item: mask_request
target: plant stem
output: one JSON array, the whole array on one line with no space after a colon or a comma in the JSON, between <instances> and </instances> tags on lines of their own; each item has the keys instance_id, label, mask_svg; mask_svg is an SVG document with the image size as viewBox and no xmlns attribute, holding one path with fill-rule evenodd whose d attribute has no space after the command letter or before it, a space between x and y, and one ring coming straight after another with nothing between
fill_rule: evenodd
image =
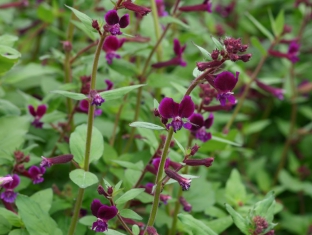
<instances>
[{"instance_id":1,"label":"plant stem","mask_svg":"<svg viewBox=\"0 0 312 235\"><path fill-rule=\"evenodd\" d=\"M87 128L86 149L85 147L84 169L85 171L89 171L89 166L90 152L91 146L92 132L95 106L91 104L91 100L89 100L88 119ZM98 62L99 58L106 35L104 34L105 35L101 35L101 37L97 47L94 59L91 77L91 84L90 89L94 91L95 87L95 86ZM78 221L78 217L82 202L84 191L84 189L80 188L78 193L77 200L75 204L74 212L73 217L71 221L70 227L68 235L73 235L75 231L76 225Z\"/></svg>"},{"instance_id":2,"label":"plant stem","mask_svg":"<svg viewBox=\"0 0 312 235\"><path fill-rule=\"evenodd\" d=\"M161 157L160 165L159 165L157 174L155 182L156 188L155 187L154 199L152 209L150 213L150 216L147 224L147 228L149 226L153 226L154 224L158 208L162 186L162 177L164 170L165 163L168 152L170 145L171 140L173 136L173 129L174 128L170 127L166 140L163 151ZM146 234L146 230L145 228L145 230L144 234Z\"/></svg>"},{"instance_id":3,"label":"plant stem","mask_svg":"<svg viewBox=\"0 0 312 235\"><path fill-rule=\"evenodd\" d=\"M78 52L77 53L74 57L70 59L70 64L74 63L77 58L85 52L87 51L98 44L98 40L90 44L86 47L82 49Z\"/></svg>"}]
</instances>

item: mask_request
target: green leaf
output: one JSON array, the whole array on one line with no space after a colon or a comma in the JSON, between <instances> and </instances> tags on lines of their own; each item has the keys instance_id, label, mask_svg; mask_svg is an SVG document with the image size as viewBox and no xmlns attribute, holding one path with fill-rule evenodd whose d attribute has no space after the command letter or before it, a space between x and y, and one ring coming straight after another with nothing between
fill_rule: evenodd
<instances>
[{"instance_id":1,"label":"green leaf","mask_svg":"<svg viewBox=\"0 0 312 235\"><path fill-rule=\"evenodd\" d=\"M269 192L266 197L266 198L256 203L253 208L254 212L254 215L257 215L262 217L265 218L268 223L271 223L273 219L274 215L274 209L275 203L274 192Z\"/></svg>"},{"instance_id":2,"label":"green leaf","mask_svg":"<svg viewBox=\"0 0 312 235\"><path fill-rule=\"evenodd\" d=\"M282 33L284 29L284 12L285 11L281 10L278 15L276 19L275 18L274 27L274 32L276 36L280 36Z\"/></svg>"},{"instance_id":3,"label":"green leaf","mask_svg":"<svg viewBox=\"0 0 312 235\"><path fill-rule=\"evenodd\" d=\"M145 84L139 84L141 85L136 85L124 87L111 90L98 93L102 96L100 97L104 98L106 102L107 101L120 98L131 91L140 87L145 86Z\"/></svg>"},{"instance_id":4,"label":"green leaf","mask_svg":"<svg viewBox=\"0 0 312 235\"><path fill-rule=\"evenodd\" d=\"M82 169L76 169L72 171L71 171L69 175L70 179L77 185L81 188L86 188L92 185L97 183L98 181L98 179L96 175L90 172L87 172Z\"/></svg>"},{"instance_id":5,"label":"green leaf","mask_svg":"<svg viewBox=\"0 0 312 235\"><path fill-rule=\"evenodd\" d=\"M53 90L55 91L51 91L51 93L58 94L62 95L68 98L70 98L76 100L82 100L87 98L87 96L83 94L79 93L77 93L61 90Z\"/></svg>"},{"instance_id":6,"label":"green leaf","mask_svg":"<svg viewBox=\"0 0 312 235\"><path fill-rule=\"evenodd\" d=\"M116 160L112 160L112 162L114 162L123 167L128 168L126 169L131 169L140 171L143 170L143 166L144 165L140 166L137 164L135 164L131 162Z\"/></svg>"},{"instance_id":7,"label":"green leaf","mask_svg":"<svg viewBox=\"0 0 312 235\"><path fill-rule=\"evenodd\" d=\"M134 235L139 235L140 231L140 229L138 225L133 225L132 227L132 231Z\"/></svg>"},{"instance_id":8,"label":"green leaf","mask_svg":"<svg viewBox=\"0 0 312 235\"><path fill-rule=\"evenodd\" d=\"M85 26L88 30L92 32L93 31L95 31L95 29L93 29L92 24L92 19L90 17L83 13L73 8L66 5L64 5L68 8L73 12L76 16Z\"/></svg>"},{"instance_id":9,"label":"green leaf","mask_svg":"<svg viewBox=\"0 0 312 235\"><path fill-rule=\"evenodd\" d=\"M13 35L5 34L1 36L0 37L0 45L5 45L10 47L14 47L13 46L16 40L17 41L18 39L19 38Z\"/></svg>"},{"instance_id":10,"label":"green leaf","mask_svg":"<svg viewBox=\"0 0 312 235\"><path fill-rule=\"evenodd\" d=\"M274 41L274 37L264 26L251 15L247 12L245 13L246 15L249 19L263 34L272 42Z\"/></svg>"},{"instance_id":11,"label":"green leaf","mask_svg":"<svg viewBox=\"0 0 312 235\"><path fill-rule=\"evenodd\" d=\"M176 143L182 152L184 154L185 154L185 150L181 143L175 138L174 139L175 143Z\"/></svg>"},{"instance_id":12,"label":"green leaf","mask_svg":"<svg viewBox=\"0 0 312 235\"><path fill-rule=\"evenodd\" d=\"M187 29L190 27L184 23L180 20L171 16L167 16L159 18L159 20L161 24L165 24L174 23L179 25Z\"/></svg>"},{"instance_id":13,"label":"green leaf","mask_svg":"<svg viewBox=\"0 0 312 235\"><path fill-rule=\"evenodd\" d=\"M11 231L8 235L29 235L29 234L25 228L21 229L15 229Z\"/></svg>"},{"instance_id":14,"label":"green leaf","mask_svg":"<svg viewBox=\"0 0 312 235\"><path fill-rule=\"evenodd\" d=\"M79 219L79 223L80 223L86 226L92 226L92 225L97 219L95 216L91 215L86 215L88 216L83 216L83 217Z\"/></svg>"},{"instance_id":15,"label":"green leaf","mask_svg":"<svg viewBox=\"0 0 312 235\"><path fill-rule=\"evenodd\" d=\"M0 103L0 114L4 115L5 116L13 115L14 116L19 116L20 114L20 109L16 106L10 102L6 100L2 100L1 98Z\"/></svg>"},{"instance_id":16,"label":"green leaf","mask_svg":"<svg viewBox=\"0 0 312 235\"><path fill-rule=\"evenodd\" d=\"M14 213L13 212L1 207L0 210L0 215L4 217L10 224L16 227L21 227L23 226L23 222L20 217L20 216Z\"/></svg>"},{"instance_id":17,"label":"green leaf","mask_svg":"<svg viewBox=\"0 0 312 235\"><path fill-rule=\"evenodd\" d=\"M44 22L48 23L52 23L54 20L54 16L51 6L50 6L46 3L44 2L40 4L39 5L37 9L37 14L38 18Z\"/></svg>"},{"instance_id":18,"label":"green leaf","mask_svg":"<svg viewBox=\"0 0 312 235\"><path fill-rule=\"evenodd\" d=\"M40 206L43 211L48 212L49 212L50 209L52 204L53 197L53 193L51 188L47 188L49 189L42 190L37 192L30 197L33 201L37 202L39 206Z\"/></svg>"},{"instance_id":19,"label":"green leaf","mask_svg":"<svg viewBox=\"0 0 312 235\"><path fill-rule=\"evenodd\" d=\"M229 205L227 204L225 204L225 207L227 211L228 211L232 218L235 224L240 230L242 232L247 235L249 235L248 228L248 224L246 219L245 219Z\"/></svg>"},{"instance_id":20,"label":"green leaf","mask_svg":"<svg viewBox=\"0 0 312 235\"><path fill-rule=\"evenodd\" d=\"M211 37L212 40L218 50L220 51L224 50L224 46L222 45L220 41L213 37Z\"/></svg>"},{"instance_id":21,"label":"green leaf","mask_svg":"<svg viewBox=\"0 0 312 235\"><path fill-rule=\"evenodd\" d=\"M62 231L57 227L57 225L54 220L50 217L48 213L43 210L42 209L39 204L38 204L34 201L28 197L20 194L18 194L18 196L16 200L16 205L18 209L20 215L24 223L27 230L30 234L53 235L62 235Z\"/></svg>"},{"instance_id":22,"label":"green leaf","mask_svg":"<svg viewBox=\"0 0 312 235\"><path fill-rule=\"evenodd\" d=\"M114 59L112 63L107 65L109 66L109 68L113 69L113 70L122 75L127 76L133 76L138 73L137 67L132 63L131 63L128 61L121 59Z\"/></svg>"},{"instance_id":23,"label":"green leaf","mask_svg":"<svg viewBox=\"0 0 312 235\"><path fill-rule=\"evenodd\" d=\"M13 59L8 59L7 57L0 55L0 65L1 63L0 70L0 75L2 75L7 72L13 67L16 62L17 64L18 59L12 60Z\"/></svg>"},{"instance_id":24,"label":"green leaf","mask_svg":"<svg viewBox=\"0 0 312 235\"><path fill-rule=\"evenodd\" d=\"M261 121L256 121L252 122L245 126L243 130L245 135L249 135L254 133L258 133L259 132L264 130L262 129L265 129L269 124L270 126L271 121L269 120L259 120Z\"/></svg>"},{"instance_id":25,"label":"green leaf","mask_svg":"<svg viewBox=\"0 0 312 235\"><path fill-rule=\"evenodd\" d=\"M129 126L133 127L144 128L155 130L164 130L165 128L161 126L151 123L147 122L132 122L134 123L130 123Z\"/></svg>"},{"instance_id":26,"label":"green leaf","mask_svg":"<svg viewBox=\"0 0 312 235\"><path fill-rule=\"evenodd\" d=\"M224 217L210 221L207 224L212 230L219 234L223 232L229 227L233 224L233 221L231 217L229 216L225 216L227 217Z\"/></svg>"},{"instance_id":27,"label":"green leaf","mask_svg":"<svg viewBox=\"0 0 312 235\"><path fill-rule=\"evenodd\" d=\"M262 56L266 56L267 55L267 51L266 50L262 45L258 38L253 36L252 38L251 36L251 42L253 46L259 50Z\"/></svg>"},{"instance_id":28,"label":"green leaf","mask_svg":"<svg viewBox=\"0 0 312 235\"><path fill-rule=\"evenodd\" d=\"M236 143L232 141L219 137L212 135L212 138L210 139L214 140L218 142L229 144L234 146L238 146L238 147L242 146L242 144Z\"/></svg>"},{"instance_id":29,"label":"green leaf","mask_svg":"<svg viewBox=\"0 0 312 235\"><path fill-rule=\"evenodd\" d=\"M218 235L214 231L202 222L199 220L195 219L192 215L179 213L181 214L179 214L177 215L180 221L184 224L188 226L194 233L194 235Z\"/></svg>"},{"instance_id":30,"label":"green leaf","mask_svg":"<svg viewBox=\"0 0 312 235\"><path fill-rule=\"evenodd\" d=\"M133 219L136 220L142 220L142 217L132 210L128 209L124 209L120 211L119 212L119 213L122 217L127 218Z\"/></svg>"},{"instance_id":31,"label":"green leaf","mask_svg":"<svg viewBox=\"0 0 312 235\"><path fill-rule=\"evenodd\" d=\"M118 231L111 229L109 229L105 232L103 233L106 235L126 235L126 234L118 232Z\"/></svg>"},{"instance_id":32,"label":"green leaf","mask_svg":"<svg viewBox=\"0 0 312 235\"><path fill-rule=\"evenodd\" d=\"M241 181L241 178L239 173L237 169L233 169L229 178L226 184L225 193L226 198L228 203L229 203L232 205L239 206L239 204L244 203L246 199L246 190L244 185Z\"/></svg>"},{"instance_id":33,"label":"green leaf","mask_svg":"<svg viewBox=\"0 0 312 235\"><path fill-rule=\"evenodd\" d=\"M0 234L9 234L7 233L11 230L12 226L1 214L0 217Z\"/></svg>"},{"instance_id":34,"label":"green leaf","mask_svg":"<svg viewBox=\"0 0 312 235\"><path fill-rule=\"evenodd\" d=\"M0 55L8 59L13 60L20 58L21 56L20 52L19 52L11 47L4 45L0 45Z\"/></svg>"},{"instance_id":35,"label":"green leaf","mask_svg":"<svg viewBox=\"0 0 312 235\"><path fill-rule=\"evenodd\" d=\"M192 42L200 51L205 59L210 61L211 59L212 61L211 55L207 50L199 46L193 42Z\"/></svg>"},{"instance_id":36,"label":"green leaf","mask_svg":"<svg viewBox=\"0 0 312 235\"><path fill-rule=\"evenodd\" d=\"M153 102L154 107L153 105L154 109L158 109L159 105L159 103L155 98L153 101Z\"/></svg>"},{"instance_id":37,"label":"green leaf","mask_svg":"<svg viewBox=\"0 0 312 235\"><path fill-rule=\"evenodd\" d=\"M114 202L117 204L122 204L128 201L133 199L134 198L138 195L145 191L145 189L141 188L137 189L132 189L128 191L125 193Z\"/></svg>"},{"instance_id":38,"label":"green leaf","mask_svg":"<svg viewBox=\"0 0 312 235\"><path fill-rule=\"evenodd\" d=\"M74 156L74 159L79 165L82 169L84 167L84 163L85 153L87 134L87 125L85 124L79 125L81 126L76 127L75 131L71 134L69 143L71 152ZM104 144L103 137L100 131L95 127L93 127L92 132L90 154L90 159L89 161L90 163L99 159L103 155L104 149Z\"/></svg>"}]
</instances>

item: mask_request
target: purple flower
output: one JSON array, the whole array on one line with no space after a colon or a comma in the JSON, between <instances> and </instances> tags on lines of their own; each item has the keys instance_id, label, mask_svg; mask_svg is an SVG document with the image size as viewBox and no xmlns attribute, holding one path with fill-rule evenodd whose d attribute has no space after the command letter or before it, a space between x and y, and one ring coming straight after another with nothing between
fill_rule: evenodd
<instances>
[{"instance_id":1,"label":"purple flower","mask_svg":"<svg viewBox=\"0 0 312 235\"><path fill-rule=\"evenodd\" d=\"M106 91L111 90L113 88L114 84L111 80L107 79L105 79L104 82L105 82L107 86Z\"/></svg>"},{"instance_id":2,"label":"purple flower","mask_svg":"<svg viewBox=\"0 0 312 235\"><path fill-rule=\"evenodd\" d=\"M0 177L0 187L2 187L4 185L13 181L13 179L9 174L8 176L2 177Z\"/></svg>"},{"instance_id":3,"label":"purple flower","mask_svg":"<svg viewBox=\"0 0 312 235\"><path fill-rule=\"evenodd\" d=\"M158 171L159 166L160 164L161 158L154 158L152 161L152 163L156 171ZM165 169L169 167L170 165L170 158L166 158L165 163L164 169L165 167Z\"/></svg>"},{"instance_id":4,"label":"purple flower","mask_svg":"<svg viewBox=\"0 0 312 235\"><path fill-rule=\"evenodd\" d=\"M34 120L31 124L36 128L42 128L43 124L40 120L46 112L47 108L47 106L45 105L39 105L35 111L35 108L31 105L29 105L28 108L29 112L34 118Z\"/></svg>"},{"instance_id":5,"label":"purple flower","mask_svg":"<svg viewBox=\"0 0 312 235\"><path fill-rule=\"evenodd\" d=\"M168 12L165 11L165 6L163 0L155 0L157 8L158 15L159 17L163 17L168 15Z\"/></svg>"},{"instance_id":6,"label":"purple flower","mask_svg":"<svg viewBox=\"0 0 312 235\"><path fill-rule=\"evenodd\" d=\"M28 174L31 179L32 179L33 183L33 184L37 184L43 182L44 180L44 178L42 177L45 172L45 168L43 167L31 166L28 171Z\"/></svg>"},{"instance_id":7,"label":"purple flower","mask_svg":"<svg viewBox=\"0 0 312 235\"><path fill-rule=\"evenodd\" d=\"M293 41L292 41L289 46L288 51L288 59L293 63L295 63L299 61L298 55L299 53L300 46L297 42Z\"/></svg>"},{"instance_id":8,"label":"purple flower","mask_svg":"<svg viewBox=\"0 0 312 235\"><path fill-rule=\"evenodd\" d=\"M192 179L187 179L183 177L176 172L170 169L165 169L165 172L169 178L176 180L180 185L183 191L185 191L189 189L190 188L191 180Z\"/></svg>"},{"instance_id":9,"label":"purple flower","mask_svg":"<svg viewBox=\"0 0 312 235\"><path fill-rule=\"evenodd\" d=\"M13 203L15 201L17 194L13 190L19 185L20 181L19 175L15 174L12 176L13 180L12 181L1 186L6 190L3 193L2 191L0 198L6 202L9 203ZM9 176L8 174L7 177Z\"/></svg>"},{"instance_id":10,"label":"purple flower","mask_svg":"<svg viewBox=\"0 0 312 235\"><path fill-rule=\"evenodd\" d=\"M172 126L174 131L175 132L179 130L184 126L184 127L188 127L191 125L188 123L184 123L182 119L183 118L189 118L193 113L195 109L195 105L192 100L190 96L184 96L180 104L173 101L173 100L174 99L165 97L160 103L159 108L159 112L162 118L168 119L172 118L172 122L166 126L168 127Z\"/></svg>"},{"instance_id":11,"label":"purple flower","mask_svg":"<svg viewBox=\"0 0 312 235\"><path fill-rule=\"evenodd\" d=\"M152 193L154 185L153 183L147 183L145 186L145 192L151 195L154 195L153 191ZM172 196L161 194L160 194L160 200L166 205L169 199L170 201L171 197Z\"/></svg>"},{"instance_id":12,"label":"purple flower","mask_svg":"<svg viewBox=\"0 0 312 235\"><path fill-rule=\"evenodd\" d=\"M205 1L201 4L185 6L180 7L179 10L183 12L201 11L206 11L210 13L212 12L212 8L211 10L212 5L210 1L209 3L209 0L203 0Z\"/></svg>"},{"instance_id":13,"label":"purple flower","mask_svg":"<svg viewBox=\"0 0 312 235\"><path fill-rule=\"evenodd\" d=\"M203 166L201 165L208 167L210 167L212 164L214 160L214 158L210 157L211 158L199 159L188 159L183 161L186 165L191 166Z\"/></svg>"},{"instance_id":14,"label":"purple flower","mask_svg":"<svg viewBox=\"0 0 312 235\"><path fill-rule=\"evenodd\" d=\"M186 47L186 45L185 45L182 47L178 39L174 39L174 44L173 49L175 53L176 56L173 59L166 61L153 64L152 65L153 68L159 68L176 65L180 65L180 66L184 67L188 64L182 59L182 55Z\"/></svg>"},{"instance_id":15,"label":"purple flower","mask_svg":"<svg viewBox=\"0 0 312 235\"><path fill-rule=\"evenodd\" d=\"M187 202L185 198L181 196L179 199L179 201L183 207L183 210L187 212L190 212L192 209L192 205Z\"/></svg>"},{"instance_id":16,"label":"purple flower","mask_svg":"<svg viewBox=\"0 0 312 235\"><path fill-rule=\"evenodd\" d=\"M234 96L232 91L234 88L238 80L239 72L236 72L236 77L231 73L227 71L225 71L217 75L214 81L214 85L215 87L218 91L217 99L219 100L221 105L224 106L226 105L226 100L228 100L231 104L235 104L236 102L236 100Z\"/></svg>"},{"instance_id":17,"label":"purple flower","mask_svg":"<svg viewBox=\"0 0 312 235\"><path fill-rule=\"evenodd\" d=\"M108 64L111 64L114 58L120 59L121 58L119 54L115 53L121 47L125 41L124 39L120 39L120 40L115 36L109 36L105 39L102 50L103 49L106 53L106 55L105 57Z\"/></svg>"},{"instance_id":18,"label":"purple flower","mask_svg":"<svg viewBox=\"0 0 312 235\"><path fill-rule=\"evenodd\" d=\"M274 96L281 100L285 99L284 98L284 94L283 96L284 91L283 89L277 88L272 87L263 83L258 80L256 80L256 82L257 86L264 90L265 91L270 93Z\"/></svg>"},{"instance_id":19,"label":"purple flower","mask_svg":"<svg viewBox=\"0 0 312 235\"><path fill-rule=\"evenodd\" d=\"M123 2L122 5L127 9L139 14L139 15L144 16L148 14L148 13L152 11L148 8L137 5L131 2L131 0L127 0Z\"/></svg>"},{"instance_id":20,"label":"purple flower","mask_svg":"<svg viewBox=\"0 0 312 235\"><path fill-rule=\"evenodd\" d=\"M233 11L235 7L236 3L236 1L231 1L228 5L222 6L224 5L219 4L216 6L215 11L219 13L222 17L228 17Z\"/></svg>"},{"instance_id":21,"label":"purple flower","mask_svg":"<svg viewBox=\"0 0 312 235\"><path fill-rule=\"evenodd\" d=\"M104 27L105 31L109 31L111 34L112 35L121 35L120 28L126 28L129 24L130 23L129 18L129 14L126 14L120 18L119 17L116 10L109 10L105 15L105 17L104 17L107 24Z\"/></svg>"},{"instance_id":22,"label":"purple flower","mask_svg":"<svg viewBox=\"0 0 312 235\"><path fill-rule=\"evenodd\" d=\"M118 209L114 206L108 206L101 203L100 200L96 199L94 199L91 205L91 210L93 215L97 217L97 221L94 222L91 229L97 232L103 232L107 230L108 228L107 221L113 218L117 215L118 211Z\"/></svg>"},{"instance_id":23,"label":"purple flower","mask_svg":"<svg viewBox=\"0 0 312 235\"><path fill-rule=\"evenodd\" d=\"M190 129L189 129L191 132L195 137L197 139L201 140L202 142L206 142L212 138L211 133L205 131L211 127L214 117L212 112L209 116L205 121L202 115L197 113L193 113L189 118L189 121L192 125Z\"/></svg>"},{"instance_id":24,"label":"purple flower","mask_svg":"<svg viewBox=\"0 0 312 235\"><path fill-rule=\"evenodd\" d=\"M42 156L42 162L40 164L41 167L51 167L53 165L57 164L61 164L69 162L73 159L73 155L69 154L65 154L67 155L61 155L56 157L50 158L46 158Z\"/></svg>"},{"instance_id":25,"label":"purple flower","mask_svg":"<svg viewBox=\"0 0 312 235\"><path fill-rule=\"evenodd\" d=\"M88 113L89 104L88 100L82 100L79 102L78 111L85 113ZM102 114L102 110L100 109L96 109L94 113L94 116L100 116Z\"/></svg>"}]
</instances>

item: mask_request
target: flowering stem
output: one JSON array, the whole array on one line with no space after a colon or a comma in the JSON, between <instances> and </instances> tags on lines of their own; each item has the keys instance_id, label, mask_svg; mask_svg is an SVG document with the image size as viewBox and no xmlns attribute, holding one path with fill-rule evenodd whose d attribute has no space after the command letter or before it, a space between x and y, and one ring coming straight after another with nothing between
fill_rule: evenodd
<instances>
[{"instance_id":1,"label":"flowering stem","mask_svg":"<svg viewBox=\"0 0 312 235\"><path fill-rule=\"evenodd\" d=\"M89 166L90 152L91 146L92 132L94 116L94 112L95 108L94 105L91 105L91 101L89 101L88 117L87 130L86 145L84 163L84 169L85 171L89 171ZM80 188L78 192L77 200L75 204L74 213L71 222L69 230L68 235L73 235L75 231L76 225L78 221L78 217L82 202L84 191L84 189ZM93 90L95 89L96 76L97 72L98 61L106 35L101 35L101 37L97 47L94 59L91 77L91 85L90 89Z\"/></svg>"},{"instance_id":2,"label":"flowering stem","mask_svg":"<svg viewBox=\"0 0 312 235\"><path fill-rule=\"evenodd\" d=\"M157 174L155 182L156 188L155 187L154 199L152 209L150 213L150 216L146 227L155 225L154 224L158 208L160 198L160 194L162 189L162 175L163 175L166 158L170 145L171 140L173 136L173 129L174 128L170 127L166 140L163 151L161 157L160 165L159 165ZM146 233L146 229L144 233L145 235Z\"/></svg>"}]
</instances>

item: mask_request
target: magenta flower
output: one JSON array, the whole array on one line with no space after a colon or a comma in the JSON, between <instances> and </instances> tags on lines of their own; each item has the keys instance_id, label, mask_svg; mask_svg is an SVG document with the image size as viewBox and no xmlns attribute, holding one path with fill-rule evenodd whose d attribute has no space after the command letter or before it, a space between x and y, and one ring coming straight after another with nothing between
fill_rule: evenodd
<instances>
[{"instance_id":1,"label":"magenta flower","mask_svg":"<svg viewBox=\"0 0 312 235\"><path fill-rule=\"evenodd\" d=\"M192 210L192 206L191 204L187 202L185 198L181 196L179 199L179 201L183 207L183 209L184 211L189 212Z\"/></svg>"},{"instance_id":2,"label":"magenta flower","mask_svg":"<svg viewBox=\"0 0 312 235\"><path fill-rule=\"evenodd\" d=\"M42 177L45 172L46 171L44 167L31 166L28 171L28 174L31 179L32 179L33 183L34 184L38 184L44 181L44 178Z\"/></svg>"},{"instance_id":3,"label":"magenta flower","mask_svg":"<svg viewBox=\"0 0 312 235\"><path fill-rule=\"evenodd\" d=\"M13 179L9 174L8 176L2 177L0 177L0 187L2 187L4 185L9 183L13 181Z\"/></svg>"},{"instance_id":4,"label":"magenta flower","mask_svg":"<svg viewBox=\"0 0 312 235\"><path fill-rule=\"evenodd\" d=\"M168 129L171 125L173 128L174 132L175 132L179 130L183 127L189 127L190 125L189 123L185 123L182 119L183 118L189 118L193 113L195 109L195 105L192 100L190 96L184 96L180 104L173 101L173 100L174 99L165 97L160 103L159 108L159 112L162 118L167 119L173 118L172 119L171 123L167 125Z\"/></svg>"},{"instance_id":5,"label":"magenta flower","mask_svg":"<svg viewBox=\"0 0 312 235\"><path fill-rule=\"evenodd\" d=\"M169 178L176 180L180 185L183 191L185 191L189 189L190 188L191 180L192 179L187 179L183 177L176 172L170 169L165 169L165 172Z\"/></svg>"},{"instance_id":6,"label":"magenta flower","mask_svg":"<svg viewBox=\"0 0 312 235\"><path fill-rule=\"evenodd\" d=\"M160 163L161 159L160 157L158 158L154 158L152 161L152 163L157 173ZM165 169L169 167L170 165L170 158L166 158L165 163L164 169L165 167Z\"/></svg>"},{"instance_id":7,"label":"magenta flower","mask_svg":"<svg viewBox=\"0 0 312 235\"><path fill-rule=\"evenodd\" d=\"M170 66L179 65L183 67L184 67L188 64L183 60L182 55L186 47L186 45L185 45L182 47L178 39L174 39L174 45L173 49L175 53L175 57L173 59L166 61L153 64L152 65L153 68L160 68Z\"/></svg>"},{"instance_id":8,"label":"magenta flower","mask_svg":"<svg viewBox=\"0 0 312 235\"><path fill-rule=\"evenodd\" d=\"M113 88L114 84L111 80L107 79L105 79L104 82L105 82L107 86L106 91L111 90Z\"/></svg>"},{"instance_id":9,"label":"magenta flower","mask_svg":"<svg viewBox=\"0 0 312 235\"><path fill-rule=\"evenodd\" d=\"M97 232L103 232L109 229L107 224L108 220L109 220L113 218L117 215L118 211L118 209L114 206L108 206L104 204L101 203L100 200L96 199L94 199L91 205L91 210L93 215L97 217L97 221L94 222L91 229Z\"/></svg>"},{"instance_id":10,"label":"magenta flower","mask_svg":"<svg viewBox=\"0 0 312 235\"><path fill-rule=\"evenodd\" d=\"M43 104L44 105L39 105L35 111L35 108L31 105L29 105L28 108L30 114L34 117L34 121L31 124L36 128L42 128L43 124L40 120L46 112L47 108L47 106Z\"/></svg>"},{"instance_id":11,"label":"magenta flower","mask_svg":"<svg viewBox=\"0 0 312 235\"><path fill-rule=\"evenodd\" d=\"M191 12L196 11L194 12L201 11L205 11L211 13L212 11L211 7L212 7L211 1L210 3L209 0L203 0L205 1L201 4L185 6L180 7L179 10L183 12Z\"/></svg>"},{"instance_id":12,"label":"magenta flower","mask_svg":"<svg viewBox=\"0 0 312 235\"><path fill-rule=\"evenodd\" d=\"M124 39L120 39L120 40L115 36L109 36L105 39L102 50L103 49L106 53L106 55L105 57L108 64L111 64L114 58L120 59L121 58L119 54L115 53L123 44L125 40Z\"/></svg>"},{"instance_id":13,"label":"magenta flower","mask_svg":"<svg viewBox=\"0 0 312 235\"><path fill-rule=\"evenodd\" d=\"M228 100L231 104L235 104L236 102L236 100L234 96L232 91L234 88L238 80L239 72L236 72L236 77L231 73L227 71L225 71L217 75L214 81L214 86L218 91L217 99L219 100L221 105L224 106L226 105L226 100Z\"/></svg>"},{"instance_id":14,"label":"magenta flower","mask_svg":"<svg viewBox=\"0 0 312 235\"><path fill-rule=\"evenodd\" d=\"M199 159L188 159L183 161L186 165L191 166L203 166L210 167L212 164L214 160L214 158L210 157L211 158Z\"/></svg>"},{"instance_id":15,"label":"magenta flower","mask_svg":"<svg viewBox=\"0 0 312 235\"><path fill-rule=\"evenodd\" d=\"M209 117L205 120L204 119L202 115L197 113L193 113L189 118L189 121L192 125L190 129L189 129L195 138L201 140L202 142L206 142L212 138L210 137L212 137L210 132L206 132L206 129L209 129L213 123L213 119L214 119L213 113L210 113Z\"/></svg>"},{"instance_id":16,"label":"magenta flower","mask_svg":"<svg viewBox=\"0 0 312 235\"><path fill-rule=\"evenodd\" d=\"M79 102L78 111L85 113L88 113L89 104L88 100L82 100ZM100 109L96 109L94 113L94 116L100 116L102 114L102 110Z\"/></svg>"},{"instance_id":17,"label":"magenta flower","mask_svg":"<svg viewBox=\"0 0 312 235\"><path fill-rule=\"evenodd\" d=\"M221 15L223 17L228 17L234 10L236 3L236 1L231 1L229 4L224 6L224 5L219 4L216 6L215 11Z\"/></svg>"},{"instance_id":18,"label":"magenta flower","mask_svg":"<svg viewBox=\"0 0 312 235\"><path fill-rule=\"evenodd\" d=\"M163 0L155 0L157 8L158 15L159 17L163 17L168 15L168 12L165 11L165 6Z\"/></svg>"},{"instance_id":19,"label":"magenta flower","mask_svg":"<svg viewBox=\"0 0 312 235\"><path fill-rule=\"evenodd\" d=\"M104 27L105 31L110 32L112 36L113 35L121 35L120 28L125 28L129 25L130 21L129 18L129 14L126 14L120 18L119 17L116 10L109 10L105 15L105 17L104 17L107 24Z\"/></svg>"},{"instance_id":20,"label":"magenta flower","mask_svg":"<svg viewBox=\"0 0 312 235\"><path fill-rule=\"evenodd\" d=\"M283 96L284 91L283 89L277 88L267 85L263 83L258 80L256 80L256 82L257 86L264 90L265 91L272 94L274 96L281 100L285 99L284 98L284 94Z\"/></svg>"},{"instance_id":21,"label":"magenta flower","mask_svg":"<svg viewBox=\"0 0 312 235\"><path fill-rule=\"evenodd\" d=\"M125 0L122 4L125 8L134 12L142 16L144 16L151 12L152 11L148 8L137 5L131 2L131 0Z\"/></svg>"},{"instance_id":22,"label":"magenta flower","mask_svg":"<svg viewBox=\"0 0 312 235\"><path fill-rule=\"evenodd\" d=\"M102 103L105 102L105 101L96 90L91 90L89 94L89 96L91 100L91 105L100 106L101 106Z\"/></svg>"},{"instance_id":23,"label":"magenta flower","mask_svg":"<svg viewBox=\"0 0 312 235\"><path fill-rule=\"evenodd\" d=\"M15 174L12 176L13 180L12 181L1 186L6 190L3 193L2 191L0 198L6 202L9 203L13 203L15 201L17 194L13 190L19 185L20 181L19 175ZM8 174L7 178L9 176Z\"/></svg>"},{"instance_id":24,"label":"magenta flower","mask_svg":"<svg viewBox=\"0 0 312 235\"><path fill-rule=\"evenodd\" d=\"M292 41L289 46L288 51L288 59L293 63L295 63L299 61L299 57L298 57L300 46L297 42L293 41Z\"/></svg>"},{"instance_id":25,"label":"magenta flower","mask_svg":"<svg viewBox=\"0 0 312 235\"><path fill-rule=\"evenodd\" d=\"M71 154L64 154L66 155L61 155L56 157L50 158L46 158L42 156L41 159L42 157L42 162L40 164L41 167L51 167L52 165L59 164L67 163L71 161L73 159L73 155Z\"/></svg>"},{"instance_id":26,"label":"magenta flower","mask_svg":"<svg viewBox=\"0 0 312 235\"><path fill-rule=\"evenodd\" d=\"M145 192L151 195L154 195L154 193L152 192L154 185L153 183L147 183L145 186ZM172 196L161 194L160 194L160 200L166 205L169 199L170 201L171 197Z\"/></svg>"}]
</instances>

